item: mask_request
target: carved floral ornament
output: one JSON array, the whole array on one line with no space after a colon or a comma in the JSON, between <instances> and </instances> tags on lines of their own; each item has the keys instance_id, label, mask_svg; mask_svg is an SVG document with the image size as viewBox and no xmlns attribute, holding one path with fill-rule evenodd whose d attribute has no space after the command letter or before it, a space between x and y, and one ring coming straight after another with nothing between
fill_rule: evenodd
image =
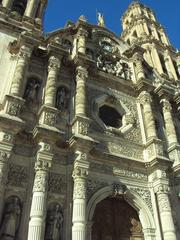
<instances>
[{"instance_id":1,"label":"carved floral ornament","mask_svg":"<svg viewBox=\"0 0 180 240\"><path fill-rule=\"evenodd\" d=\"M58 70L60 67L61 63L60 59L54 56L52 56L49 58L49 62L48 71L58 71Z\"/></svg>"},{"instance_id":2,"label":"carved floral ornament","mask_svg":"<svg viewBox=\"0 0 180 240\"><path fill-rule=\"evenodd\" d=\"M162 99L161 102L163 107L163 111L166 112L171 112L172 108L170 102L166 99Z\"/></svg>"}]
</instances>

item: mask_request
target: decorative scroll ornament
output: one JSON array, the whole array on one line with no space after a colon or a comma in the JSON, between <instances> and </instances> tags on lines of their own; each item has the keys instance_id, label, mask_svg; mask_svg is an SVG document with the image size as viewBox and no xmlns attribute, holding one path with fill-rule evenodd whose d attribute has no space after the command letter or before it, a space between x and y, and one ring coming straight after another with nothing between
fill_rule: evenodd
<instances>
[{"instance_id":1,"label":"decorative scroll ornament","mask_svg":"<svg viewBox=\"0 0 180 240\"><path fill-rule=\"evenodd\" d=\"M88 77L88 72L86 68L81 66L78 66L77 69L77 73L76 77L77 81L80 80L86 80Z\"/></svg>"},{"instance_id":2,"label":"decorative scroll ornament","mask_svg":"<svg viewBox=\"0 0 180 240\"><path fill-rule=\"evenodd\" d=\"M88 170L84 168L76 167L75 168L73 172L72 176L74 179L79 178L86 178L88 174Z\"/></svg>"},{"instance_id":3,"label":"decorative scroll ornament","mask_svg":"<svg viewBox=\"0 0 180 240\"><path fill-rule=\"evenodd\" d=\"M53 56L52 55L49 59L49 63L48 70L51 71L53 70L56 71L60 68L60 61L57 57Z\"/></svg>"}]
</instances>

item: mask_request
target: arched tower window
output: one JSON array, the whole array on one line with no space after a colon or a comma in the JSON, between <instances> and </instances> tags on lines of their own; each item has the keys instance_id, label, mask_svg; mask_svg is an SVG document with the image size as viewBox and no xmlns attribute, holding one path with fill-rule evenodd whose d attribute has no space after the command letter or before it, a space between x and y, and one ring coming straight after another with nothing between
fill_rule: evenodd
<instances>
[{"instance_id":1,"label":"arched tower window","mask_svg":"<svg viewBox=\"0 0 180 240\"><path fill-rule=\"evenodd\" d=\"M15 0L13 3L12 8L12 12L15 12L22 16L23 16L26 8L27 2L27 0Z\"/></svg>"}]
</instances>

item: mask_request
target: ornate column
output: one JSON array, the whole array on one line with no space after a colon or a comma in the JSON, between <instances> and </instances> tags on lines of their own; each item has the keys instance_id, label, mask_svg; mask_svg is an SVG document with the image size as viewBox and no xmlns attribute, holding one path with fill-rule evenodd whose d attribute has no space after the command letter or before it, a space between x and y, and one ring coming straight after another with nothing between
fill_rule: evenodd
<instances>
[{"instance_id":1,"label":"ornate column","mask_svg":"<svg viewBox=\"0 0 180 240\"><path fill-rule=\"evenodd\" d=\"M51 149L51 145L47 144L49 143L40 142L39 145L40 145L40 149L37 154L37 160L35 164L35 175L33 189L32 203L31 205L30 220L29 225L28 240L43 240L44 238L45 224L46 212L47 190L48 184L49 170L51 167L53 156Z\"/></svg>"},{"instance_id":2,"label":"ornate column","mask_svg":"<svg viewBox=\"0 0 180 240\"><path fill-rule=\"evenodd\" d=\"M15 71L13 78L13 79L10 92L12 95L21 97L22 95L22 90L24 85L25 75L26 69L28 65L28 61L31 55L32 49L29 47L24 45L20 48L19 52L18 59Z\"/></svg>"},{"instance_id":3,"label":"ornate column","mask_svg":"<svg viewBox=\"0 0 180 240\"><path fill-rule=\"evenodd\" d=\"M168 74L171 79L173 78L173 79L177 80L178 78L176 73L175 68L170 55L168 51L166 49L165 54L165 61L166 67L168 70Z\"/></svg>"},{"instance_id":4,"label":"ornate column","mask_svg":"<svg viewBox=\"0 0 180 240\"><path fill-rule=\"evenodd\" d=\"M26 8L25 13L24 15L31 18L34 18L37 12L37 11L39 4L40 0L29 0L27 3L27 4Z\"/></svg>"},{"instance_id":5,"label":"ornate column","mask_svg":"<svg viewBox=\"0 0 180 240\"><path fill-rule=\"evenodd\" d=\"M60 59L54 56L51 56L49 59L48 74L46 86L45 93L45 98L44 102L46 106L47 105L53 107L55 106L56 92L56 85L58 74L59 69L61 64Z\"/></svg>"},{"instance_id":6,"label":"ornate column","mask_svg":"<svg viewBox=\"0 0 180 240\"><path fill-rule=\"evenodd\" d=\"M146 139L147 141L153 138L157 138L156 131L155 122L153 116L152 108L151 105L152 99L149 93L145 91L141 92L138 98L141 105L142 105L142 109L144 121L146 132Z\"/></svg>"},{"instance_id":7,"label":"ornate column","mask_svg":"<svg viewBox=\"0 0 180 240\"><path fill-rule=\"evenodd\" d=\"M11 9L12 5L14 0L3 0L2 3L3 7L8 8L6 9Z\"/></svg>"},{"instance_id":8,"label":"ornate column","mask_svg":"<svg viewBox=\"0 0 180 240\"><path fill-rule=\"evenodd\" d=\"M161 223L164 239L165 240L176 240L177 238L176 239L175 229L173 221L170 203L168 195L169 191L169 187L165 184L159 184L155 189L156 194L159 208L159 211Z\"/></svg>"},{"instance_id":9,"label":"ornate column","mask_svg":"<svg viewBox=\"0 0 180 240\"><path fill-rule=\"evenodd\" d=\"M79 28L77 35L78 43L77 41L78 46L77 47L77 51L83 54L85 54L86 50L86 40L88 36L88 32L84 29L83 28Z\"/></svg>"},{"instance_id":10,"label":"ornate column","mask_svg":"<svg viewBox=\"0 0 180 240\"><path fill-rule=\"evenodd\" d=\"M161 74L163 74L163 71L159 56L158 52L156 48L156 45L154 44L152 44L151 53L154 65L154 68L158 70L157 71Z\"/></svg>"},{"instance_id":11,"label":"ornate column","mask_svg":"<svg viewBox=\"0 0 180 240\"><path fill-rule=\"evenodd\" d=\"M141 80L145 79L144 69L143 66L142 61L143 63L143 57L137 53L133 55L133 59L135 64L135 70L137 78L137 81L141 81Z\"/></svg>"},{"instance_id":12,"label":"ornate column","mask_svg":"<svg viewBox=\"0 0 180 240\"><path fill-rule=\"evenodd\" d=\"M86 116L86 97L87 99L86 92L86 82L88 77L88 73L87 69L83 66L78 66L76 69L76 90L75 107L75 114L78 115Z\"/></svg>"},{"instance_id":13,"label":"ornate column","mask_svg":"<svg viewBox=\"0 0 180 240\"><path fill-rule=\"evenodd\" d=\"M39 24L42 24L42 22L44 15L45 9L47 5L48 0L41 0L40 3L39 8L37 14L37 18L36 19Z\"/></svg>"},{"instance_id":14,"label":"ornate column","mask_svg":"<svg viewBox=\"0 0 180 240\"><path fill-rule=\"evenodd\" d=\"M72 240L86 240L86 227L87 222L86 217L86 197L87 185L86 187L87 181L88 169L85 163L87 159L87 157L86 153L76 152L78 155L80 159L81 163L75 163L75 165L73 173L74 184L73 197L73 209L72 224L73 222L72 231ZM82 164L82 161L84 161L84 164Z\"/></svg>"},{"instance_id":15,"label":"ornate column","mask_svg":"<svg viewBox=\"0 0 180 240\"><path fill-rule=\"evenodd\" d=\"M168 142L169 146L173 144L177 144L178 140L177 139L176 132L172 116L171 112L172 108L171 105L167 99L162 99L161 102L163 107L162 110L163 108L163 113L165 126L167 137Z\"/></svg>"},{"instance_id":16,"label":"ornate column","mask_svg":"<svg viewBox=\"0 0 180 240\"><path fill-rule=\"evenodd\" d=\"M0 132L0 222L1 222L3 206L4 206L4 195L6 183L7 182L8 168L9 159L11 155L13 146L12 142L13 140L13 135L9 133L5 132Z\"/></svg>"}]
</instances>

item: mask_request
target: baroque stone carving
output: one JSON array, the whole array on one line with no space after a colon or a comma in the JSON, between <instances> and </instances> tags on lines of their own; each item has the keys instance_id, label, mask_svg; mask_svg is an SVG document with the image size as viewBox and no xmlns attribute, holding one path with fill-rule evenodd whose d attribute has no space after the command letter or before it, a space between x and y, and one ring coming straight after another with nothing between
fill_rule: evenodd
<instances>
[{"instance_id":1,"label":"baroque stone carving","mask_svg":"<svg viewBox=\"0 0 180 240\"><path fill-rule=\"evenodd\" d=\"M50 71L54 70L55 71L59 69L60 67L60 61L57 57L53 56L52 55L49 59L48 71Z\"/></svg>"},{"instance_id":2,"label":"baroque stone carving","mask_svg":"<svg viewBox=\"0 0 180 240\"><path fill-rule=\"evenodd\" d=\"M151 195L149 190L137 187L131 187L128 189L132 190L138 194L142 200L144 200L151 211L152 213L153 211L151 199Z\"/></svg>"},{"instance_id":3,"label":"baroque stone carving","mask_svg":"<svg viewBox=\"0 0 180 240\"><path fill-rule=\"evenodd\" d=\"M49 174L48 187L48 191L54 193L61 194L65 192L66 190L66 183L64 178L66 177L63 175L52 173Z\"/></svg>"},{"instance_id":4,"label":"baroque stone carving","mask_svg":"<svg viewBox=\"0 0 180 240\"><path fill-rule=\"evenodd\" d=\"M90 123L79 121L78 124L78 133L83 135L87 135L88 134L89 124Z\"/></svg>"},{"instance_id":5,"label":"baroque stone carving","mask_svg":"<svg viewBox=\"0 0 180 240\"><path fill-rule=\"evenodd\" d=\"M141 173L128 170L117 168L114 167L113 172L118 175L124 176L130 178L134 178L134 179L147 181L148 180L148 176L145 174Z\"/></svg>"},{"instance_id":6,"label":"baroque stone carving","mask_svg":"<svg viewBox=\"0 0 180 240\"><path fill-rule=\"evenodd\" d=\"M61 112L62 110L62 112L67 110L69 102L69 96L70 98L68 90L63 86L62 86L57 89L56 98L56 106L55 104L56 108L58 108Z\"/></svg>"},{"instance_id":7,"label":"baroque stone carving","mask_svg":"<svg viewBox=\"0 0 180 240\"><path fill-rule=\"evenodd\" d=\"M8 198L5 204L2 221L0 229L0 238L6 240L6 239L10 239L15 240L15 237L18 231L20 225L21 213L22 209L21 208L21 204L19 198L15 196L13 196Z\"/></svg>"},{"instance_id":8,"label":"baroque stone carving","mask_svg":"<svg viewBox=\"0 0 180 240\"><path fill-rule=\"evenodd\" d=\"M121 60L117 60L116 57L112 57L110 58L109 56L100 54L97 58L97 67L103 71L107 73L109 73L118 77L121 77L127 80L131 80L131 77L132 73L130 68L128 64L120 59Z\"/></svg>"},{"instance_id":9,"label":"baroque stone carving","mask_svg":"<svg viewBox=\"0 0 180 240\"><path fill-rule=\"evenodd\" d=\"M28 80L24 94L24 97L27 101L27 103L36 103L38 99L38 95L40 87L40 85L39 81L33 78Z\"/></svg>"},{"instance_id":10,"label":"baroque stone carving","mask_svg":"<svg viewBox=\"0 0 180 240\"><path fill-rule=\"evenodd\" d=\"M88 77L88 72L86 68L82 66L78 66L77 69L76 79L77 81L80 80L86 80Z\"/></svg>"},{"instance_id":11,"label":"baroque stone carving","mask_svg":"<svg viewBox=\"0 0 180 240\"><path fill-rule=\"evenodd\" d=\"M41 170L37 171L35 177L34 181L33 192L46 192L47 190L48 174L47 172L43 171L39 171Z\"/></svg>"},{"instance_id":12,"label":"baroque stone carving","mask_svg":"<svg viewBox=\"0 0 180 240\"><path fill-rule=\"evenodd\" d=\"M9 163L8 179L8 184L12 186L15 186L24 188L26 185L28 181L28 171L27 167L22 166L18 165L15 165L11 163L10 165Z\"/></svg>"},{"instance_id":13,"label":"baroque stone carving","mask_svg":"<svg viewBox=\"0 0 180 240\"><path fill-rule=\"evenodd\" d=\"M81 180L77 180L79 181L75 180L74 185L73 199L86 199L86 182L82 180L80 181Z\"/></svg>"},{"instance_id":14,"label":"baroque stone carving","mask_svg":"<svg viewBox=\"0 0 180 240\"><path fill-rule=\"evenodd\" d=\"M107 183L102 181L102 182L97 180L89 179L87 181L87 197L89 200L91 196L100 189L108 185L107 184Z\"/></svg>"},{"instance_id":15,"label":"baroque stone carving","mask_svg":"<svg viewBox=\"0 0 180 240\"><path fill-rule=\"evenodd\" d=\"M46 222L45 239L46 240L51 240L49 239L57 240L61 240L62 229L63 221L63 213L61 207L58 203L52 203L51 206L49 206L47 213Z\"/></svg>"},{"instance_id":16,"label":"baroque stone carving","mask_svg":"<svg viewBox=\"0 0 180 240\"><path fill-rule=\"evenodd\" d=\"M44 123L50 126L55 126L57 119L57 117L55 113L51 112L46 112L45 114Z\"/></svg>"},{"instance_id":17,"label":"baroque stone carving","mask_svg":"<svg viewBox=\"0 0 180 240\"><path fill-rule=\"evenodd\" d=\"M75 167L75 170L74 168L72 176L74 179L79 178L86 178L88 174L88 170L84 168L79 167Z\"/></svg>"},{"instance_id":18,"label":"baroque stone carving","mask_svg":"<svg viewBox=\"0 0 180 240\"><path fill-rule=\"evenodd\" d=\"M121 184L114 183L113 188L114 192L113 195L114 197L121 196L125 194L127 190L127 187L125 185Z\"/></svg>"},{"instance_id":19,"label":"baroque stone carving","mask_svg":"<svg viewBox=\"0 0 180 240\"><path fill-rule=\"evenodd\" d=\"M18 116L20 111L21 105L16 102L12 102L12 101L8 103L7 112L8 114L14 116Z\"/></svg>"}]
</instances>

